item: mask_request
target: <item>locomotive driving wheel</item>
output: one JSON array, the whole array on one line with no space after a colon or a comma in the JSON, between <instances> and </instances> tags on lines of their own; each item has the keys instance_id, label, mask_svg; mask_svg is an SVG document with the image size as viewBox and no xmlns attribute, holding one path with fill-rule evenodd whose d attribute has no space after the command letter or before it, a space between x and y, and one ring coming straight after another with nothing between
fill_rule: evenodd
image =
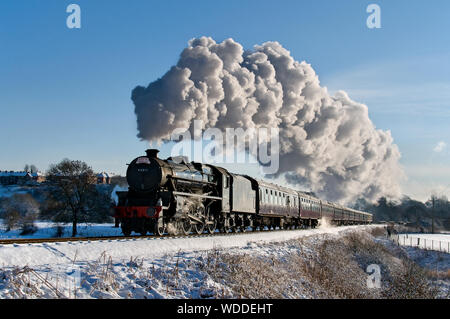
<instances>
[{"instance_id":1,"label":"locomotive driving wheel","mask_svg":"<svg viewBox=\"0 0 450 319\"><path fill-rule=\"evenodd\" d=\"M163 218L158 218L156 222L155 221L154 230L154 234L157 236L163 236L166 230L166 226L163 220Z\"/></svg>"},{"instance_id":2,"label":"locomotive driving wheel","mask_svg":"<svg viewBox=\"0 0 450 319\"><path fill-rule=\"evenodd\" d=\"M214 216L209 215L207 219L207 223L206 227L209 234L213 234L214 233L217 226L217 223L214 217Z\"/></svg>"},{"instance_id":3,"label":"locomotive driving wheel","mask_svg":"<svg viewBox=\"0 0 450 319\"><path fill-rule=\"evenodd\" d=\"M197 233L199 235L203 233L205 228L205 224L201 223L194 224L194 228L193 226L195 233Z\"/></svg>"},{"instance_id":4,"label":"locomotive driving wheel","mask_svg":"<svg viewBox=\"0 0 450 319\"><path fill-rule=\"evenodd\" d=\"M197 221L196 225L195 223L193 229L195 232L195 233L199 234L199 235L203 233L205 228L205 223ZM195 214L198 219L203 220L204 220L205 212L205 210L203 206L201 206L196 209L196 213Z\"/></svg>"},{"instance_id":5,"label":"locomotive driving wheel","mask_svg":"<svg viewBox=\"0 0 450 319\"><path fill-rule=\"evenodd\" d=\"M181 220L180 219L178 227L182 234L185 235L189 235L191 231L192 227L192 225L189 218L185 218Z\"/></svg>"}]
</instances>

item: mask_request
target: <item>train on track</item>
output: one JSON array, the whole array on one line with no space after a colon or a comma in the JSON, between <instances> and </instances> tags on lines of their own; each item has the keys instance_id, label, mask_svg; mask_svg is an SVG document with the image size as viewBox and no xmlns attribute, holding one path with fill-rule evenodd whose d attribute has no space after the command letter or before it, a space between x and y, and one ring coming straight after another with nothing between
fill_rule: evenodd
<instances>
[{"instance_id":1,"label":"train on track","mask_svg":"<svg viewBox=\"0 0 450 319\"><path fill-rule=\"evenodd\" d=\"M158 158L158 149L148 149L145 156L136 157L128 166L126 176L129 187L127 191L117 191L118 202L114 209L115 219L120 222L123 234L127 236L134 232L144 235L150 232L161 236L166 233L187 235L193 233L232 232L263 229L291 229L317 226L321 220L326 219L337 225L368 224L372 222L372 214L344 207L338 204L318 199L310 194L273 184L244 175L234 174L223 168L217 166L188 161L184 156L170 157L165 160Z\"/></svg>"}]
</instances>

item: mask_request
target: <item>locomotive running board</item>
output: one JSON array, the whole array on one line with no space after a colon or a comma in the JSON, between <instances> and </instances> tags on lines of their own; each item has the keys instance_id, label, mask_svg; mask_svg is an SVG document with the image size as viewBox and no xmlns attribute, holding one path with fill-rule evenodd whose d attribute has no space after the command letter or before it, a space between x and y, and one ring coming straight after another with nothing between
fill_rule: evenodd
<instances>
[{"instance_id":1,"label":"locomotive running board","mask_svg":"<svg viewBox=\"0 0 450 319\"><path fill-rule=\"evenodd\" d=\"M188 217L194 221L201 224L212 225L215 223L211 221L206 221L206 222L199 218L190 214L187 214Z\"/></svg>"},{"instance_id":2,"label":"locomotive running board","mask_svg":"<svg viewBox=\"0 0 450 319\"><path fill-rule=\"evenodd\" d=\"M193 180L185 178L170 175L166 176L171 179L184 181L192 183L197 183L204 184L215 185L215 183L204 181L197 180Z\"/></svg>"},{"instance_id":3,"label":"locomotive running board","mask_svg":"<svg viewBox=\"0 0 450 319\"><path fill-rule=\"evenodd\" d=\"M174 191L173 194L176 195L186 196L202 198L209 199L222 200L222 198L220 197L211 196L203 195L188 193Z\"/></svg>"}]
</instances>

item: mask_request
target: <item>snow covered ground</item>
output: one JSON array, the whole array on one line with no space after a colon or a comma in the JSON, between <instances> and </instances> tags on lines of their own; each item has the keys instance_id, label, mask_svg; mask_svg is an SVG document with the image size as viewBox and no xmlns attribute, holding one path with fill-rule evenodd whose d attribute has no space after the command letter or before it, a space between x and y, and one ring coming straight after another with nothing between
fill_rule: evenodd
<instances>
[{"instance_id":1,"label":"snow covered ground","mask_svg":"<svg viewBox=\"0 0 450 319\"><path fill-rule=\"evenodd\" d=\"M215 251L225 249L229 252L274 255L290 255L292 248L288 245L279 247L273 243L284 242L298 238L311 236L316 237L332 235L339 236L344 233L376 227L377 226L357 226L335 227L320 229L248 233L236 235L222 235L211 237L177 238L156 238L112 240L85 242L73 242L34 244L0 245L0 298L20 298L25 297L54 298L58 297L99 298L191 298L218 297L217 292L220 291L220 297L230 297L231 293L225 284L214 281L203 271L197 265Z\"/></svg>"},{"instance_id":2,"label":"snow covered ground","mask_svg":"<svg viewBox=\"0 0 450 319\"><path fill-rule=\"evenodd\" d=\"M403 246L418 247L422 249L433 250L443 252L450 253L450 234L399 234L397 238L395 239L397 243Z\"/></svg>"},{"instance_id":3,"label":"snow covered ground","mask_svg":"<svg viewBox=\"0 0 450 319\"><path fill-rule=\"evenodd\" d=\"M5 197L10 197L14 195L15 194L24 194L29 193L29 189L25 187L16 185L7 185L9 186L4 185L0 185L0 198Z\"/></svg>"},{"instance_id":4,"label":"snow covered ground","mask_svg":"<svg viewBox=\"0 0 450 319\"><path fill-rule=\"evenodd\" d=\"M36 222L35 225L38 229L35 233L26 235L20 235L21 231L20 229L11 230L7 232L5 227L0 219L0 239L27 238L48 238L55 237L57 230L57 224L50 222ZM115 228L113 224L109 223L101 224L82 223L78 225L77 230L78 232L77 237L111 236L117 236L122 234L121 228ZM72 226L69 222L68 224L59 224L63 230L62 237L71 237L72 231Z\"/></svg>"},{"instance_id":5,"label":"snow covered ground","mask_svg":"<svg viewBox=\"0 0 450 319\"><path fill-rule=\"evenodd\" d=\"M341 239L345 236L375 229L377 225L361 226L329 227L307 230L261 232L207 237L177 238L142 238L85 242L73 242L30 244L0 245L0 298L235 298L240 297L228 280L255 282L266 298L316 298L317 287L306 278L292 278L292 271L299 271L300 265L292 261L291 257L299 256L305 261L310 262L311 258L320 251L321 243L327 240ZM385 238L381 240L395 249L408 249L408 253L419 262L425 262L424 267L436 268L437 262L440 270L447 271L450 267L450 255L443 258L441 253L426 251L409 247L399 247ZM279 288L264 284L268 277L274 276L273 281L283 283ZM365 283L365 265L357 277ZM225 270L229 274L238 273L237 278L221 277ZM266 273L263 265L273 265L278 271L268 269ZM241 265L251 270L247 273L241 274ZM443 281L446 291L450 288L448 281ZM331 255L339 253L331 246ZM287 269L294 264L295 270ZM344 268L350 268L350 264L346 263ZM441 254L441 257L435 257L434 254ZM409 251L415 249L420 252ZM268 288L268 295L264 294Z\"/></svg>"},{"instance_id":6,"label":"snow covered ground","mask_svg":"<svg viewBox=\"0 0 450 319\"><path fill-rule=\"evenodd\" d=\"M169 254L175 254L180 251L185 252L205 251L207 250L251 247L255 244L281 242L307 236L325 234L336 234L347 231L375 227L375 225L369 226L356 226L334 227L322 229L316 229L281 231L252 232L234 235L218 235L211 237L192 237L188 238L178 237L173 238L163 237L141 238L94 241L29 244L0 245L0 266L4 267L25 266L36 266L74 263L74 259L85 262L97 260L104 253L115 260L127 260L131 257L138 258L155 258Z\"/></svg>"}]
</instances>

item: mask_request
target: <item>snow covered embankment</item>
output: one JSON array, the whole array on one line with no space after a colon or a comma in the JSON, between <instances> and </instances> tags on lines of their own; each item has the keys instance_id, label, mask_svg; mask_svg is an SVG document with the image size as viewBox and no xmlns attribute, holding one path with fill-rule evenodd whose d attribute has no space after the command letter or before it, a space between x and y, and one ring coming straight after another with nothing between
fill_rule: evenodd
<instances>
[{"instance_id":1,"label":"snow covered embankment","mask_svg":"<svg viewBox=\"0 0 450 319\"><path fill-rule=\"evenodd\" d=\"M235 236L221 236L201 238L141 239L84 243L66 243L39 245L0 246L0 259L4 266L0 271L0 298L224 298L316 298L320 297L343 298L353 297L376 298L391 290L368 290L366 284L366 263L381 263L383 277L385 264L396 266L399 262L382 248L382 244L375 244L369 232L375 230L376 226L353 226L325 229L252 233ZM417 290L418 283L414 282L412 292ZM421 297L426 296L427 290L423 288ZM411 291L402 286L399 291ZM31 267L24 267L28 261Z\"/></svg>"},{"instance_id":2,"label":"snow covered embankment","mask_svg":"<svg viewBox=\"0 0 450 319\"><path fill-rule=\"evenodd\" d=\"M74 259L79 262L95 261L104 253L116 260L130 259L130 257L151 259L165 255L183 252L205 251L215 249L240 248L250 246L257 243L266 243L281 242L307 236L325 234L337 234L341 232L370 228L376 226L354 226L321 228L317 229L284 231L251 232L237 235L218 235L210 237L170 238L141 238L117 240L50 243L38 244L0 245L0 267L28 266L32 267L59 264L72 264Z\"/></svg>"}]
</instances>

